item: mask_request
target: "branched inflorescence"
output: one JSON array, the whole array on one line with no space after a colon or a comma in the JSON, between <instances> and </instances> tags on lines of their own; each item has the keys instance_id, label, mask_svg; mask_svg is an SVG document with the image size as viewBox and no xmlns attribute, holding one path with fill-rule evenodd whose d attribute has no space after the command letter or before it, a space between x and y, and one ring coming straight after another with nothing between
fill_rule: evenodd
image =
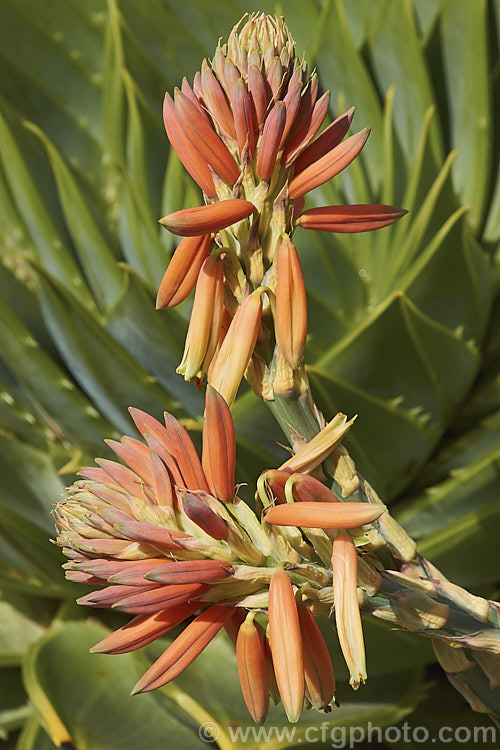
<instances>
[{"instance_id":1,"label":"branched inflorescence","mask_svg":"<svg viewBox=\"0 0 500 750\"><path fill-rule=\"evenodd\" d=\"M304 366L307 319L305 287L299 259L291 238L296 226L335 232L358 232L388 226L405 212L385 205L333 206L304 210L304 195L336 175L356 157L367 139L368 129L345 139L354 111L350 110L319 132L328 111L329 93L320 94L317 77L296 57L294 43L283 21L255 14L232 31L227 45L219 46L211 63L204 61L201 72L165 100L164 117L167 134L181 161L204 193L205 205L179 211L161 220L169 230L183 237L161 282L156 307L175 307L197 287L180 371L187 379L208 380L201 462L186 429L169 413L164 424L134 408L130 412L143 441L128 437L108 443L122 463L98 459L98 467L87 467L56 508L57 542L69 560L65 565L67 579L100 587L78 601L92 607L112 607L135 617L94 647L93 651L118 654L141 648L182 624L184 629L137 683L134 693L155 689L177 677L224 627L235 644L240 682L247 706L255 722L265 721L270 696L283 703L289 721L298 721L305 703L328 712L335 695L335 679L329 653L316 619L324 615L334 624L354 689L367 679L360 608L399 627L432 637L436 653L452 681L476 710L498 713L487 693L499 677L500 607L453 585L416 552L416 545L390 515L370 485L360 476L341 441L353 423L340 413L327 424L313 403ZM256 511L238 497L235 485L236 443L230 409L243 376L269 405L282 403L275 412L293 447L292 456L279 468L265 471L257 482Z\"/></svg>"}]
</instances>

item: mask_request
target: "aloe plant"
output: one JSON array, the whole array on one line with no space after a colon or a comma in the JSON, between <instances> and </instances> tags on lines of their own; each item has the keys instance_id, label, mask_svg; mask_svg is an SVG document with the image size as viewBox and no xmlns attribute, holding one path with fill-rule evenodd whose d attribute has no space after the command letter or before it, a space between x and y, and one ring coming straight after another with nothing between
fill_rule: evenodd
<instances>
[{"instance_id":1,"label":"aloe plant","mask_svg":"<svg viewBox=\"0 0 500 750\"><path fill-rule=\"evenodd\" d=\"M222 4L112 1L35 3L6 1L1 8L0 171L2 334L0 342L2 503L0 570L2 648L0 727L14 748L43 748L66 741L65 729L78 747L163 746L166 731L182 747L204 746L197 734L200 722L248 723L236 684L233 648L222 638L160 695L128 699L125 686L145 670L145 656L88 656L88 647L123 620L105 614L99 624L71 604L82 589L62 581L59 552L46 541L53 533L49 510L80 467L96 455L109 456L104 440L131 431L126 409L130 404L158 416L165 409L175 414L197 439L201 430L202 399L195 387L172 374L181 358L189 306L155 314L153 299L175 242L156 222L158 217L200 202L200 194L164 138L160 114L162 95L192 73L248 8L235 0ZM331 118L356 104L356 125L373 129L360 160L312 196L310 204L391 202L410 210L404 222L370 236L327 235L299 230L309 309L307 372L321 411L361 415L344 442L360 469L419 545L419 550L454 582L493 599L497 582L498 480L498 240L500 232L496 95L498 91L498 3L481 1L288 3L286 18L299 46L318 69L323 87L332 89ZM334 723L392 725L417 711L420 723L433 722L431 702L423 702L433 651L414 636L365 623L370 682L354 697L344 688ZM242 387L233 409L238 446L238 477L249 484L249 498L261 471L285 458L272 414ZM462 724L460 703L448 723ZM275 4L263 2L262 11L276 12ZM110 684L121 690L110 700ZM277 709L270 720L284 722ZM340 685L348 679L339 665Z\"/></svg>"}]
</instances>

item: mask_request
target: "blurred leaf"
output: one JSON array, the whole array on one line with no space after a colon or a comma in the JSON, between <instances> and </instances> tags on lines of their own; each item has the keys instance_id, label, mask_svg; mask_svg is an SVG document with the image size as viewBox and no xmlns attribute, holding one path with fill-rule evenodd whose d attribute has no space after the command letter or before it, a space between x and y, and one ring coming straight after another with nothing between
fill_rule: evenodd
<instances>
[{"instance_id":1,"label":"blurred leaf","mask_svg":"<svg viewBox=\"0 0 500 750\"><path fill-rule=\"evenodd\" d=\"M154 750L164 750L166 740L177 748L189 750L203 746L188 716L183 720L178 718L178 709L173 713L169 711L168 703L161 700L156 693L130 697L130 689L138 678L140 667L134 654L126 654L119 657L89 654L88 649L108 633L102 626L88 622L58 622L46 636L31 649L24 664L24 679L29 697L43 718L46 727L54 740L56 735L61 739L65 727L69 735L65 739L70 741L80 750L137 750L140 746Z\"/></svg>"},{"instance_id":2,"label":"blurred leaf","mask_svg":"<svg viewBox=\"0 0 500 750\"><path fill-rule=\"evenodd\" d=\"M412 164L414 154L418 145L421 124L428 108L434 100L429 77L417 32L411 0L402 0L398 3L385 0L377 3L378 9L377 21L370 31L369 49L380 90L385 91L395 83L394 126L408 166ZM436 122L431 125L430 138L433 156L436 163L441 163L443 154Z\"/></svg>"},{"instance_id":3,"label":"blurred leaf","mask_svg":"<svg viewBox=\"0 0 500 750\"><path fill-rule=\"evenodd\" d=\"M499 499L500 495L498 481L500 466L500 449L498 445L498 435L493 448L478 461L472 462L463 461L463 465L451 471L451 475L440 484L431 486L420 496L413 496L398 505L397 517L412 537L419 538L434 531L466 514L472 506L476 511Z\"/></svg>"},{"instance_id":4,"label":"blurred leaf","mask_svg":"<svg viewBox=\"0 0 500 750\"><path fill-rule=\"evenodd\" d=\"M453 147L459 147L459 153L453 168L453 175L456 188L465 204L472 204L470 220L474 230L480 228L484 216L491 170L491 144L492 134L490 116L490 98L488 68L487 7L486 0L475 0L474 4L466 0L443 0L440 26L443 49L443 60L446 76L451 142Z\"/></svg>"},{"instance_id":5,"label":"blurred leaf","mask_svg":"<svg viewBox=\"0 0 500 750\"><path fill-rule=\"evenodd\" d=\"M51 332L62 357L75 378L89 395L100 411L122 433L129 432L131 423L127 417L127 408L132 405L156 415L173 408L172 399L155 383L155 378L144 370L126 350L108 334L104 328L73 299L51 281L47 276L40 280L42 309L47 326Z\"/></svg>"},{"instance_id":6,"label":"blurred leaf","mask_svg":"<svg viewBox=\"0 0 500 750\"><path fill-rule=\"evenodd\" d=\"M93 452L101 442L103 432L110 431L111 427L95 409L85 395L77 389L64 370L45 352L4 301L0 297L0 319L2 320L3 334L0 340L0 355L13 374L17 379L31 401L33 407L48 424L47 429L57 437L75 441L86 450Z\"/></svg>"},{"instance_id":7,"label":"blurred leaf","mask_svg":"<svg viewBox=\"0 0 500 750\"><path fill-rule=\"evenodd\" d=\"M101 170L100 78L103 20L101 0L90 0L84 4L71 0L62 4L54 0L47 0L42 7L34 0L6 0L2 5L2 22L0 26L0 49L3 63L0 67L0 90L24 118L37 122L62 151L66 158L81 165L90 179L96 179Z\"/></svg>"},{"instance_id":8,"label":"blurred leaf","mask_svg":"<svg viewBox=\"0 0 500 750\"><path fill-rule=\"evenodd\" d=\"M30 713L30 709L26 704L26 697L21 680L20 670L15 667L2 667L0 670L0 741L5 740L11 732L21 727L26 718Z\"/></svg>"},{"instance_id":9,"label":"blurred leaf","mask_svg":"<svg viewBox=\"0 0 500 750\"><path fill-rule=\"evenodd\" d=\"M61 553L49 542L48 533L4 505L2 509L2 527L0 531L0 586L44 597L73 597L74 589L63 580L61 572Z\"/></svg>"},{"instance_id":10,"label":"blurred leaf","mask_svg":"<svg viewBox=\"0 0 500 750\"><path fill-rule=\"evenodd\" d=\"M100 309L106 310L113 306L123 292L124 282L123 276L116 264L115 255L93 217L87 205L83 195L74 177L54 146L39 128L31 124L25 126L42 141L53 169L66 223L96 301Z\"/></svg>"},{"instance_id":11,"label":"blurred leaf","mask_svg":"<svg viewBox=\"0 0 500 750\"><path fill-rule=\"evenodd\" d=\"M497 487L495 500L487 505L470 511L465 515L423 538L417 547L420 553L431 560L443 572L446 577L467 587L479 584L494 584L498 579L498 553L497 542L500 523L500 494Z\"/></svg>"},{"instance_id":12,"label":"blurred leaf","mask_svg":"<svg viewBox=\"0 0 500 750\"><path fill-rule=\"evenodd\" d=\"M41 726L37 718L32 715L25 723L16 745L15 750L54 750L54 745L46 733Z\"/></svg>"},{"instance_id":13,"label":"blurred leaf","mask_svg":"<svg viewBox=\"0 0 500 750\"><path fill-rule=\"evenodd\" d=\"M388 498L404 487L417 472L430 453L444 427L471 383L478 364L477 352L459 336L433 321L416 308L404 294L396 294L375 310L372 316L345 337L311 368L311 378L321 409L330 414L340 411L362 415L345 442L351 445L363 471L374 485ZM375 439L382 431L385 436L383 441ZM401 439L405 429L406 439Z\"/></svg>"},{"instance_id":14,"label":"blurred leaf","mask_svg":"<svg viewBox=\"0 0 500 750\"><path fill-rule=\"evenodd\" d=\"M53 527L52 520L49 515L52 503L58 500L62 493L64 488L62 481L57 477L50 459L46 453L0 435L0 470L2 474L2 482L0 488L0 505L2 509L9 508L28 521L35 524L47 533L51 532Z\"/></svg>"},{"instance_id":15,"label":"blurred leaf","mask_svg":"<svg viewBox=\"0 0 500 750\"><path fill-rule=\"evenodd\" d=\"M23 218L41 261L52 274L78 297L82 303L91 309L95 307L82 279L77 266L67 245L68 239L63 227L58 226L49 210L55 191L47 191L50 198L46 201L42 196L47 190L47 176L44 174L45 190L35 183L32 159L27 165L25 158L30 156L34 146L26 142L27 130L19 128L19 120L15 117L15 122L11 124L14 116L8 105L4 105L4 116L0 111L0 161L3 165L10 187L18 206L22 206ZM19 138L22 144L17 144Z\"/></svg>"}]
</instances>

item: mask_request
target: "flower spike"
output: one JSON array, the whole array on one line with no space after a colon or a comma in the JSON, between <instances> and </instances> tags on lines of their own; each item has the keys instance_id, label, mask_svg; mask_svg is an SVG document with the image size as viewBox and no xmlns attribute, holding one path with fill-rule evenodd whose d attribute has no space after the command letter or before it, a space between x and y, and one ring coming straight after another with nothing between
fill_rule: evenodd
<instances>
[{"instance_id":1,"label":"flower spike","mask_svg":"<svg viewBox=\"0 0 500 750\"><path fill-rule=\"evenodd\" d=\"M350 684L355 689L366 680L365 654L362 628L357 595L357 571L358 565L356 549L353 539L347 534L339 533L333 543L332 561L334 598L335 604L335 619L339 640L343 654L350 672Z\"/></svg>"},{"instance_id":2,"label":"flower spike","mask_svg":"<svg viewBox=\"0 0 500 750\"><path fill-rule=\"evenodd\" d=\"M256 344L260 327L262 310L261 291L256 289L243 303L237 310L211 369L209 371L209 380L214 389L218 391L230 408L233 403L238 389Z\"/></svg>"},{"instance_id":3,"label":"flower spike","mask_svg":"<svg viewBox=\"0 0 500 750\"><path fill-rule=\"evenodd\" d=\"M201 388L207 379L201 461L183 422L166 412L163 424L142 410L129 410L142 439L131 437L108 441L118 460L97 459L97 467L86 467L55 509L58 543L66 557L65 576L94 588L78 601L94 609L107 607L133 615L131 622L96 644L93 651L120 654L143 647L180 625L182 631L136 684L134 693L155 689L178 677L224 626L234 643L243 696L255 723L265 721L270 697L283 704L290 721L298 721L305 702L328 712L336 688L333 667L314 617L334 611L340 643L355 687L365 679L364 652L358 601L357 570L367 609L383 603L385 616L435 629L443 627L451 608L420 591L384 602L384 584L389 578L393 593L405 578L417 589L422 584L396 564L401 557L409 566L415 549L353 466L340 443L354 421L339 413L328 425L312 403L305 364L307 305L303 274L292 236L296 227L343 232L367 231L396 221L404 212L390 206L332 206L305 210L305 195L346 168L362 149L369 129L345 139L354 111L350 110L324 128L331 92L321 93L318 77L297 55L293 40L282 18L256 13L245 16L190 82L186 79L164 99L164 123L172 148L204 194L200 205L173 212L159 222L181 239L160 284L156 304L161 309L176 307L195 291L180 373ZM272 403L290 435L293 453L279 468L263 471L257 483L257 514L235 493L236 443L231 411L243 376L259 396ZM377 550L390 537L390 571L381 570ZM364 555L360 558L348 529L362 539ZM342 492L343 503L329 487Z\"/></svg>"},{"instance_id":4,"label":"flower spike","mask_svg":"<svg viewBox=\"0 0 500 750\"><path fill-rule=\"evenodd\" d=\"M203 378L217 346L222 322L224 290L223 283L223 262L220 256L213 255L207 258L204 262L199 274L195 295L190 323L187 333L183 358L177 370L188 381L195 377Z\"/></svg>"}]
</instances>

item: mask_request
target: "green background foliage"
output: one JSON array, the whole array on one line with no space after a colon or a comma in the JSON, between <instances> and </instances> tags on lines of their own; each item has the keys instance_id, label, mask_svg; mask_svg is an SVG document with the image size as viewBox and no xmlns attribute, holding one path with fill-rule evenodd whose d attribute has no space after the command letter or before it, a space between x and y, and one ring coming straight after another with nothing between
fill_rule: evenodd
<instances>
[{"instance_id":1,"label":"green background foliage","mask_svg":"<svg viewBox=\"0 0 500 750\"><path fill-rule=\"evenodd\" d=\"M191 76L245 11L283 12L299 49L317 69L323 89L332 89L330 118L355 105L355 130L371 125L372 134L360 158L330 184L314 191L309 204L379 201L404 206L411 213L393 227L369 235L328 235L297 230L295 237L307 281L310 324L307 365L315 397L327 418L339 410L360 416L346 442L357 463L425 553L452 580L493 598L498 584L498 534L500 526L499 253L500 222L499 1L491 0L292 0L247 5L241 0L173 2L169 0L4 0L0 6L0 464L2 475L0 490L0 733L7 749L44 750L53 746L45 732L48 704L65 725L78 749L164 748L166 738L180 748L200 747L198 724L209 717L222 725L248 722L238 688L233 649L222 636L175 683L153 696L128 697L128 691L154 651L117 657L88 655L88 647L122 620L105 614L100 624L71 603L85 589L63 581L60 552L47 542L53 530L49 510L80 466L108 453L102 438L134 433L126 409L131 404L159 417L165 408L184 420L196 441L201 429L202 395L174 373L181 356L190 302L171 312L154 312L154 295L176 241L157 224L158 217L202 199L168 145L161 119L162 94ZM327 718L338 725L392 725L409 717L414 725L434 726L440 703L450 726L478 723L432 665L433 656L427 642L366 621L369 684L357 694L350 692L333 634L329 636L337 670L342 707ZM249 483L249 498L258 473L280 461L282 437L265 406L243 387L234 408L238 445L238 481ZM320 714L307 714L300 728L325 720ZM276 709L268 723L282 723L285 715Z\"/></svg>"}]
</instances>

